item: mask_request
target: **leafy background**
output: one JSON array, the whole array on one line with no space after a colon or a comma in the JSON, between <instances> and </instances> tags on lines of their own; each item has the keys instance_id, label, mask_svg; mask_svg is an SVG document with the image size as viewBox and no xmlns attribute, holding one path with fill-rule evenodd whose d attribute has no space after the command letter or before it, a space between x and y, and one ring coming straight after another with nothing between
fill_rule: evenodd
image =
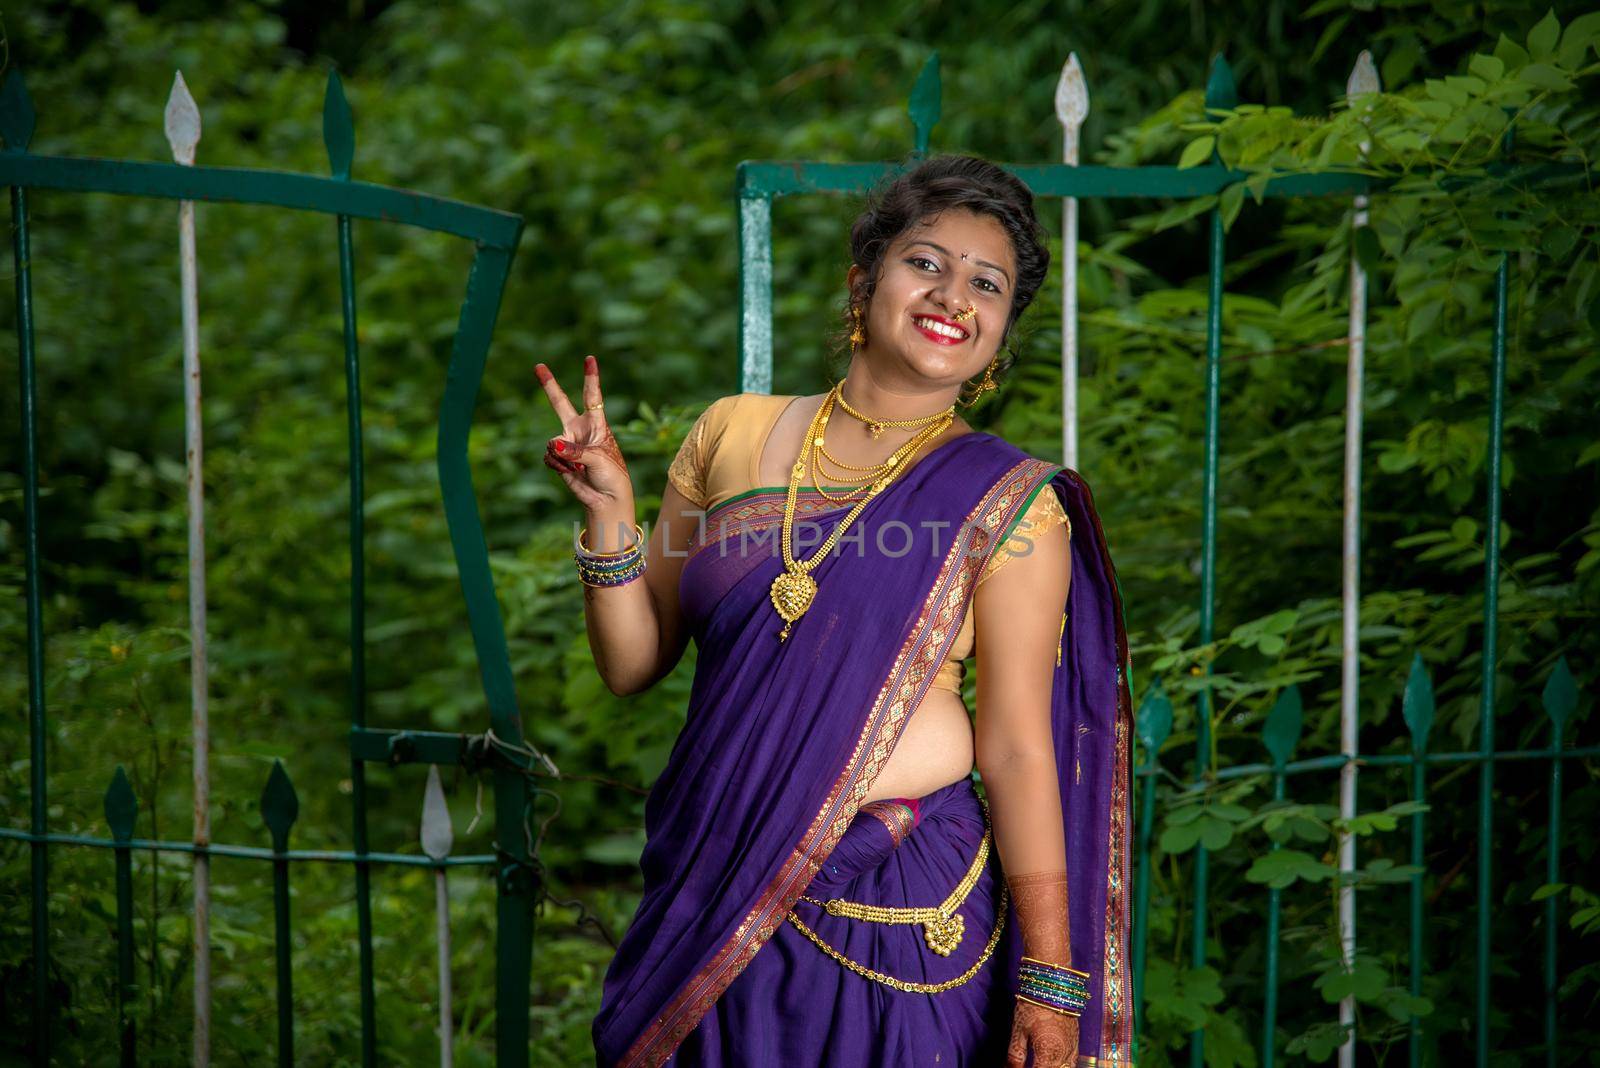
<instances>
[{"instance_id":1,"label":"leafy background","mask_svg":"<svg viewBox=\"0 0 1600 1068\"><path fill-rule=\"evenodd\" d=\"M480 403L471 454L530 736L570 773L543 848L553 894L581 902L615 936L636 904L642 800L682 720L693 658L647 695L614 699L594 674L566 545L578 510L538 457L557 425L531 379L536 359L575 379L584 353L597 353L646 516L654 513L667 459L704 403L738 389L733 167L745 158L900 159L911 144L905 96L931 48L944 58L944 116L933 145L1021 163L1059 158L1052 92L1065 55L1078 52L1094 98L1082 143L1094 163L1174 163L1199 139L1248 170L1350 165L1362 133L1385 132L1365 167L1394 181L1353 250L1347 202L1226 199L1228 242L1216 642L1198 643L1206 202L1085 202L1081 243L1083 472L1094 488L1127 599L1138 695L1158 678L1174 717L1161 756L1142 1060L1164 1066L1202 1026L1209 1065L1255 1065L1259 1057L1267 882L1282 885L1284 920L1279 1053L1324 1060L1338 1038L1332 1002L1354 990L1363 1062L1399 1058L1406 1013L1421 1011L1431 1061L1451 1064L1471 1048L1476 773L1466 764L1430 773L1425 1000L1406 998L1407 926L1398 902L1409 842L1404 771L1363 774L1359 966L1345 973L1333 952L1332 773L1292 782L1293 807L1274 806L1265 776L1190 786L1199 690L1212 688L1218 764L1264 761L1263 726L1289 692L1302 702L1297 755L1337 751L1346 270L1354 253L1371 267L1363 502L1361 710L1364 752L1405 752L1401 691L1419 653L1436 691L1435 750L1477 745L1493 250L1512 250L1497 698L1500 745L1537 749L1550 738L1543 693L1563 656L1577 679L1566 737L1591 744L1600 590L1596 209L1586 178L1536 189L1439 186L1434 168L1472 178L1495 156L1504 106L1518 110L1519 158L1587 163L1597 150L1593 26L1579 5L1489 3L983 4L642 0L614 3L204 3L44 2L5 13L5 62L24 70L39 114L33 152L168 159L160 118L174 68L182 69L205 117L199 162L325 173L320 110L328 67L338 64L357 120L355 177L513 210L527 219ZM33 222L52 829L104 836L103 791L124 764L140 801L138 836L182 839L189 831L188 689L181 352L171 204L36 192ZM274 758L283 760L301 799L293 846L349 848L346 464L336 246L332 221L243 206L202 205L199 217L210 568L214 839L265 846L259 796ZM448 238L355 224L368 453L370 722L468 732L487 722L433 475L433 422L471 250ZM1561 1064L1595 1063L1596 940L1594 760L1566 762L1564 884L1544 889L1548 766L1506 762L1496 772L1493 1058L1510 1064L1540 1055L1538 960L1545 892L1562 904ZM63 1063L102 1063L116 1050L111 861L103 850L54 848L50 867L56 1050ZM823 389L842 288L851 200L795 197L775 207L776 392ZM347 865L298 865L293 875L297 1055L308 1064L352 1061L358 1016L352 883ZM215 860L215 1051L224 1064L269 1057L274 1036L270 880L259 861ZM374 874L380 1058L410 1063L436 1055L431 876L383 867ZM135 857L140 1057L149 1064L185 1063L189 1046L188 867L181 857ZM0 818L27 827L28 784L17 375L0 375L0 695ZM549 905L538 922L532 1004L537 1062L583 1065L609 944L574 908ZM1024 359L978 423L1047 458L1059 443L1058 291L1025 317ZM452 872L457 1063L493 1059L493 884ZM0 844L0 1050L19 1055L29 1031L28 849ZM416 853L423 776L416 767L369 773L373 848ZM1358 50L1374 50L1388 95L1363 127L1339 103ZM447 775L460 853L489 851L493 818L473 821L475 782ZM1191 968L1193 844L1212 845L1205 967ZM1249 110L1206 116L1199 90L1213 53L1227 54ZM0 311L6 363L15 361L14 308ZM1059 203L1044 202L1041 219L1059 235Z\"/></svg>"}]
</instances>

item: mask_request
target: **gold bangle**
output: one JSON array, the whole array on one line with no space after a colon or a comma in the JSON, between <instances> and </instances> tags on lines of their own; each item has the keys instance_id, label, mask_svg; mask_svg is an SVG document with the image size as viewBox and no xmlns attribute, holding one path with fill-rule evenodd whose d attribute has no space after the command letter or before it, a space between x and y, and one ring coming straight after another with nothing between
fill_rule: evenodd
<instances>
[{"instance_id":1,"label":"gold bangle","mask_svg":"<svg viewBox=\"0 0 1600 1068\"><path fill-rule=\"evenodd\" d=\"M1030 961L1054 969L1068 972L1081 976L1086 982L1091 979L1090 973L1082 971L1063 965L1024 955L1020 959L1023 961Z\"/></svg>"},{"instance_id":2,"label":"gold bangle","mask_svg":"<svg viewBox=\"0 0 1600 1068\"><path fill-rule=\"evenodd\" d=\"M644 541L642 526L636 522L634 528L636 535L636 541L624 549L614 552L598 552L591 550L584 546L583 541L584 536L587 532L587 525L581 529L576 542L576 550L579 555L592 559L613 559L628 555L640 550Z\"/></svg>"}]
</instances>

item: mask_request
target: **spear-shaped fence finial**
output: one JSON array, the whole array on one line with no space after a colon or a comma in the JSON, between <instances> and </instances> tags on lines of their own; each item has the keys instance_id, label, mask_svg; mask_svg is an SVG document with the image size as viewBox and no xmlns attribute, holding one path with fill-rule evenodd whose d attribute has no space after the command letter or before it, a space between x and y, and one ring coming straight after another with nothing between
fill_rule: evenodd
<instances>
[{"instance_id":1,"label":"spear-shaped fence finial","mask_svg":"<svg viewBox=\"0 0 1600 1068\"><path fill-rule=\"evenodd\" d=\"M323 135L333 178L349 179L351 175L354 147L353 115L336 68L330 68L325 95L323 117Z\"/></svg>"},{"instance_id":2,"label":"spear-shaped fence finial","mask_svg":"<svg viewBox=\"0 0 1600 1068\"><path fill-rule=\"evenodd\" d=\"M165 132L175 160L182 165L193 165L196 155L196 148L201 136L201 115L180 71L175 74L174 81L165 110Z\"/></svg>"},{"instance_id":3,"label":"spear-shaped fence finial","mask_svg":"<svg viewBox=\"0 0 1600 1068\"><path fill-rule=\"evenodd\" d=\"M5 150L12 152L25 152L29 144L35 127L35 112L20 71L14 67L7 74L3 84L0 88L0 138L4 138Z\"/></svg>"},{"instance_id":4,"label":"spear-shaped fence finial","mask_svg":"<svg viewBox=\"0 0 1600 1068\"><path fill-rule=\"evenodd\" d=\"M926 61L913 87L908 106L908 112L915 129L914 153L919 157L927 155L932 130L940 119L942 91L938 51L934 51Z\"/></svg>"}]
</instances>

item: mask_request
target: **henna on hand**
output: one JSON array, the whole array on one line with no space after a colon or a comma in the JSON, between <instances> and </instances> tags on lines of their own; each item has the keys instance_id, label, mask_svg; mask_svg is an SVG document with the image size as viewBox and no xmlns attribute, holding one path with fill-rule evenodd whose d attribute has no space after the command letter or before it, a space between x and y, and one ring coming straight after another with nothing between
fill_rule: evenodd
<instances>
[{"instance_id":1,"label":"henna on hand","mask_svg":"<svg viewBox=\"0 0 1600 1068\"><path fill-rule=\"evenodd\" d=\"M1007 876L1007 883L1016 912L1026 955L1050 963L1071 967L1071 953L1068 906L1068 878L1065 870Z\"/></svg>"},{"instance_id":2,"label":"henna on hand","mask_svg":"<svg viewBox=\"0 0 1600 1068\"><path fill-rule=\"evenodd\" d=\"M1080 1018L1053 1011L1035 1004L1018 1000L1011 1039L1007 1052L1007 1068L1024 1068L1030 1047L1035 1068L1074 1068L1077 1060Z\"/></svg>"}]
</instances>

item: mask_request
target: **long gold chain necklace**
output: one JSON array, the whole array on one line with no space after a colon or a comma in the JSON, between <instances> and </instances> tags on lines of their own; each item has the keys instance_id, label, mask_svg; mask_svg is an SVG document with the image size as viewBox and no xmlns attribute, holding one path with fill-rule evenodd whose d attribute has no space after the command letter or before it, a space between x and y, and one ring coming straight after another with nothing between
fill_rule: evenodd
<instances>
[{"instance_id":1,"label":"long gold chain necklace","mask_svg":"<svg viewBox=\"0 0 1600 1068\"><path fill-rule=\"evenodd\" d=\"M918 451L928 442L942 435L953 422L953 415L919 432L901 446L882 463L859 469L869 473L857 477L870 479L838 496L823 488L824 483L843 484L848 476L827 474L823 469L820 457L826 452L822 444L825 435L820 431L811 439L815 448L810 457L810 471L814 489L819 495L836 504L846 504L855 499L857 494L869 489L874 482L899 470L906 458Z\"/></svg>"},{"instance_id":2,"label":"long gold chain necklace","mask_svg":"<svg viewBox=\"0 0 1600 1068\"><path fill-rule=\"evenodd\" d=\"M788 485L780 538L785 570L775 577L769 592L772 603L785 623L779 634L779 640L786 640L794 622L809 608L817 592L817 583L810 573L829 553L847 528L875 496L890 484L898 472L904 469L904 461L935 436L930 426L895 451L890 471L870 485L868 493L843 518L810 560L801 561L794 558L792 538L799 484L804 475L816 441L822 437L840 387L836 384L820 406L809 427L798 458L792 468Z\"/></svg>"},{"instance_id":3,"label":"long gold chain necklace","mask_svg":"<svg viewBox=\"0 0 1600 1068\"><path fill-rule=\"evenodd\" d=\"M903 420L876 421L850 408L844 399L841 381L830 392L840 406L868 423L875 439L884 426L918 426L918 432L885 460L870 465L853 465L840 460L827 449L824 435L819 433L812 439L816 449L812 455L810 467L813 483L818 494L836 504L848 504L874 480L894 470L906 448L916 439L930 440L945 432L954 422L955 405L927 416ZM823 488L824 483L844 484L854 478L863 482L837 497ZM824 460L842 473L835 474L824 470Z\"/></svg>"}]
</instances>

